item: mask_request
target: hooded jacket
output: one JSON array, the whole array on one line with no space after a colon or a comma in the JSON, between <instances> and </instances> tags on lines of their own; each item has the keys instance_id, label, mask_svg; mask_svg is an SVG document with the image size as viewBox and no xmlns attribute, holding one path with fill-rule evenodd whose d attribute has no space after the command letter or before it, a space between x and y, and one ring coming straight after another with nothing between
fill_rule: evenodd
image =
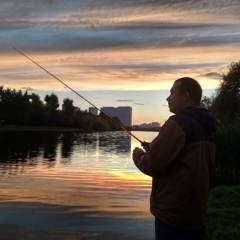
<instances>
[{"instance_id":1,"label":"hooded jacket","mask_svg":"<svg viewBox=\"0 0 240 240\"><path fill-rule=\"evenodd\" d=\"M206 109L193 107L185 109L179 113L169 118L161 128L157 137L149 144L149 151L145 152L138 152L133 158L135 165L144 173L152 177L152 190L150 200L150 210L153 215L164 223L177 227L187 229L197 229L203 227L205 221L210 184L212 178L215 172L215 146L213 134L216 130L216 120Z\"/></svg>"}]
</instances>

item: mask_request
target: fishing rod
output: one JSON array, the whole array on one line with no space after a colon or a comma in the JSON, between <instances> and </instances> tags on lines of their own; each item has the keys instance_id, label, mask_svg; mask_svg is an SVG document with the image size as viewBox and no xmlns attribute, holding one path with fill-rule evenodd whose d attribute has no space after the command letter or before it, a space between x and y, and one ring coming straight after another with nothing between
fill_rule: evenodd
<instances>
[{"instance_id":1,"label":"fishing rod","mask_svg":"<svg viewBox=\"0 0 240 240\"><path fill-rule=\"evenodd\" d=\"M33 63L39 67L54 78L61 83L66 87L76 94L88 103L113 122L117 125L123 130L133 137L138 141L140 142L142 146L146 145L146 143L142 141L134 135L121 124L113 119L102 111L102 110L97 107L92 103L69 86L66 84L61 80L57 77L51 73L43 67L29 57L19 50L17 48L13 47L13 49L28 59Z\"/></svg>"}]
</instances>

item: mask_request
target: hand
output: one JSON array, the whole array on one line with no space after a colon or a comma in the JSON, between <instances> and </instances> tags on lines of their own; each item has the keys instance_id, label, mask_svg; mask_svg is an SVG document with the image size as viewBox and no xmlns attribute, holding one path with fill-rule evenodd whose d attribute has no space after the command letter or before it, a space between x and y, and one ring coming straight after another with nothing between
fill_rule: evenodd
<instances>
[{"instance_id":1,"label":"hand","mask_svg":"<svg viewBox=\"0 0 240 240\"><path fill-rule=\"evenodd\" d=\"M147 151L151 150L149 148L149 144L151 143L147 142L144 141L142 145L144 150Z\"/></svg>"},{"instance_id":2,"label":"hand","mask_svg":"<svg viewBox=\"0 0 240 240\"><path fill-rule=\"evenodd\" d=\"M134 151L133 149L133 154L139 152L143 152L143 150L141 148L137 147L135 147Z\"/></svg>"},{"instance_id":3,"label":"hand","mask_svg":"<svg viewBox=\"0 0 240 240\"><path fill-rule=\"evenodd\" d=\"M138 157L144 153L143 149L136 147L133 151L132 157L134 158L132 159L137 159Z\"/></svg>"}]
</instances>

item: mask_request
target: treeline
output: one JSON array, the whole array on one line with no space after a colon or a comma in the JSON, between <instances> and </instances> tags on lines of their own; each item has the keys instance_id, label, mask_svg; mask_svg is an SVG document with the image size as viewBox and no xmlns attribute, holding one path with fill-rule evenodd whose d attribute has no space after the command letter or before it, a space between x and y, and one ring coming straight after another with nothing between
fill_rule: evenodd
<instances>
[{"instance_id":1,"label":"treeline","mask_svg":"<svg viewBox=\"0 0 240 240\"><path fill-rule=\"evenodd\" d=\"M0 124L15 125L42 126L67 127L72 128L78 128L84 131L99 131L120 130L119 125L115 123L105 115L101 114L98 116L92 114L86 110L85 111L81 111L73 105L73 100L66 98L63 101L63 106L61 111L59 108L59 101L58 96L54 94L46 95L43 102L37 94L33 93L29 94L27 91L23 92L21 90L17 91L17 90L8 88L6 89L2 86L0 86ZM120 122L118 118L114 118L114 122Z\"/></svg>"},{"instance_id":2,"label":"treeline","mask_svg":"<svg viewBox=\"0 0 240 240\"><path fill-rule=\"evenodd\" d=\"M240 184L240 152L239 148L240 140L240 61L238 62L233 62L229 67L229 72L223 75L219 87L211 97L205 97L202 102L204 106L210 110L217 118L219 125L218 130L216 134L217 154L217 163L216 184Z\"/></svg>"}]
</instances>

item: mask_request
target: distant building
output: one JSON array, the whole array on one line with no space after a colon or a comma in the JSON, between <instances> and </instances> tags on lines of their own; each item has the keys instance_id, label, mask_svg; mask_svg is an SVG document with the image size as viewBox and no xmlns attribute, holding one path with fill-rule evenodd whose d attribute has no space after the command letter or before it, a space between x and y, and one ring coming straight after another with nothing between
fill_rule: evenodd
<instances>
[{"instance_id":1,"label":"distant building","mask_svg":"<svg viewBox=\"0 0 240 240\"><path fill-rule=\"evenodd\" d=\"M74 105L74 110L75 112L80 111L81 111L81 108L79 107L75 107Z\"/></svg>"},{"instance_id":2,"label":"distant building","mask_svg":"<svg viewBox=\"0 0 240 240\"><path fill-rule=\"evenodd\" d=\"M89 107L89 112L93 114L94 115L98 115L98 110L94 107Z\"/></svg>"},{"instance_id":3,"label":"distant building","mask_svg":"<svg viewBox=\"0 0 240 240\"><path fill-rule=\"evenodd\" d=\"M146 123L140 124L139 127L142 128L159 128L160 126L161 125L157 122L153 122L151 123L146 124L148 123Z\"/></svg>"},{"instance_id":4,"label":"distant building","mask_svg":"<svg viewBox=\"0 0 240 240\"><path fill-rule=\"evenodd\" d=\"M134 125L133 124L132 129L140 130L139 129L145 130L150 129L158 129L162 126L159 125L161 124L157 122L153 122L151 123L145 123L138 125Z\"/></svg>"},{"instance_id":5,"label":"distant building","mask_svg":"<svg viewBox=\"0 0 240 240\"><path fill-rule=\"evenodd\" d=\"M125 107L105 107L101 108L101 111L107 115L112 118L114 117L118 117L121 122L124 126L132 126L132 108L127 106Z\"/></svg>"}]
</instances>

